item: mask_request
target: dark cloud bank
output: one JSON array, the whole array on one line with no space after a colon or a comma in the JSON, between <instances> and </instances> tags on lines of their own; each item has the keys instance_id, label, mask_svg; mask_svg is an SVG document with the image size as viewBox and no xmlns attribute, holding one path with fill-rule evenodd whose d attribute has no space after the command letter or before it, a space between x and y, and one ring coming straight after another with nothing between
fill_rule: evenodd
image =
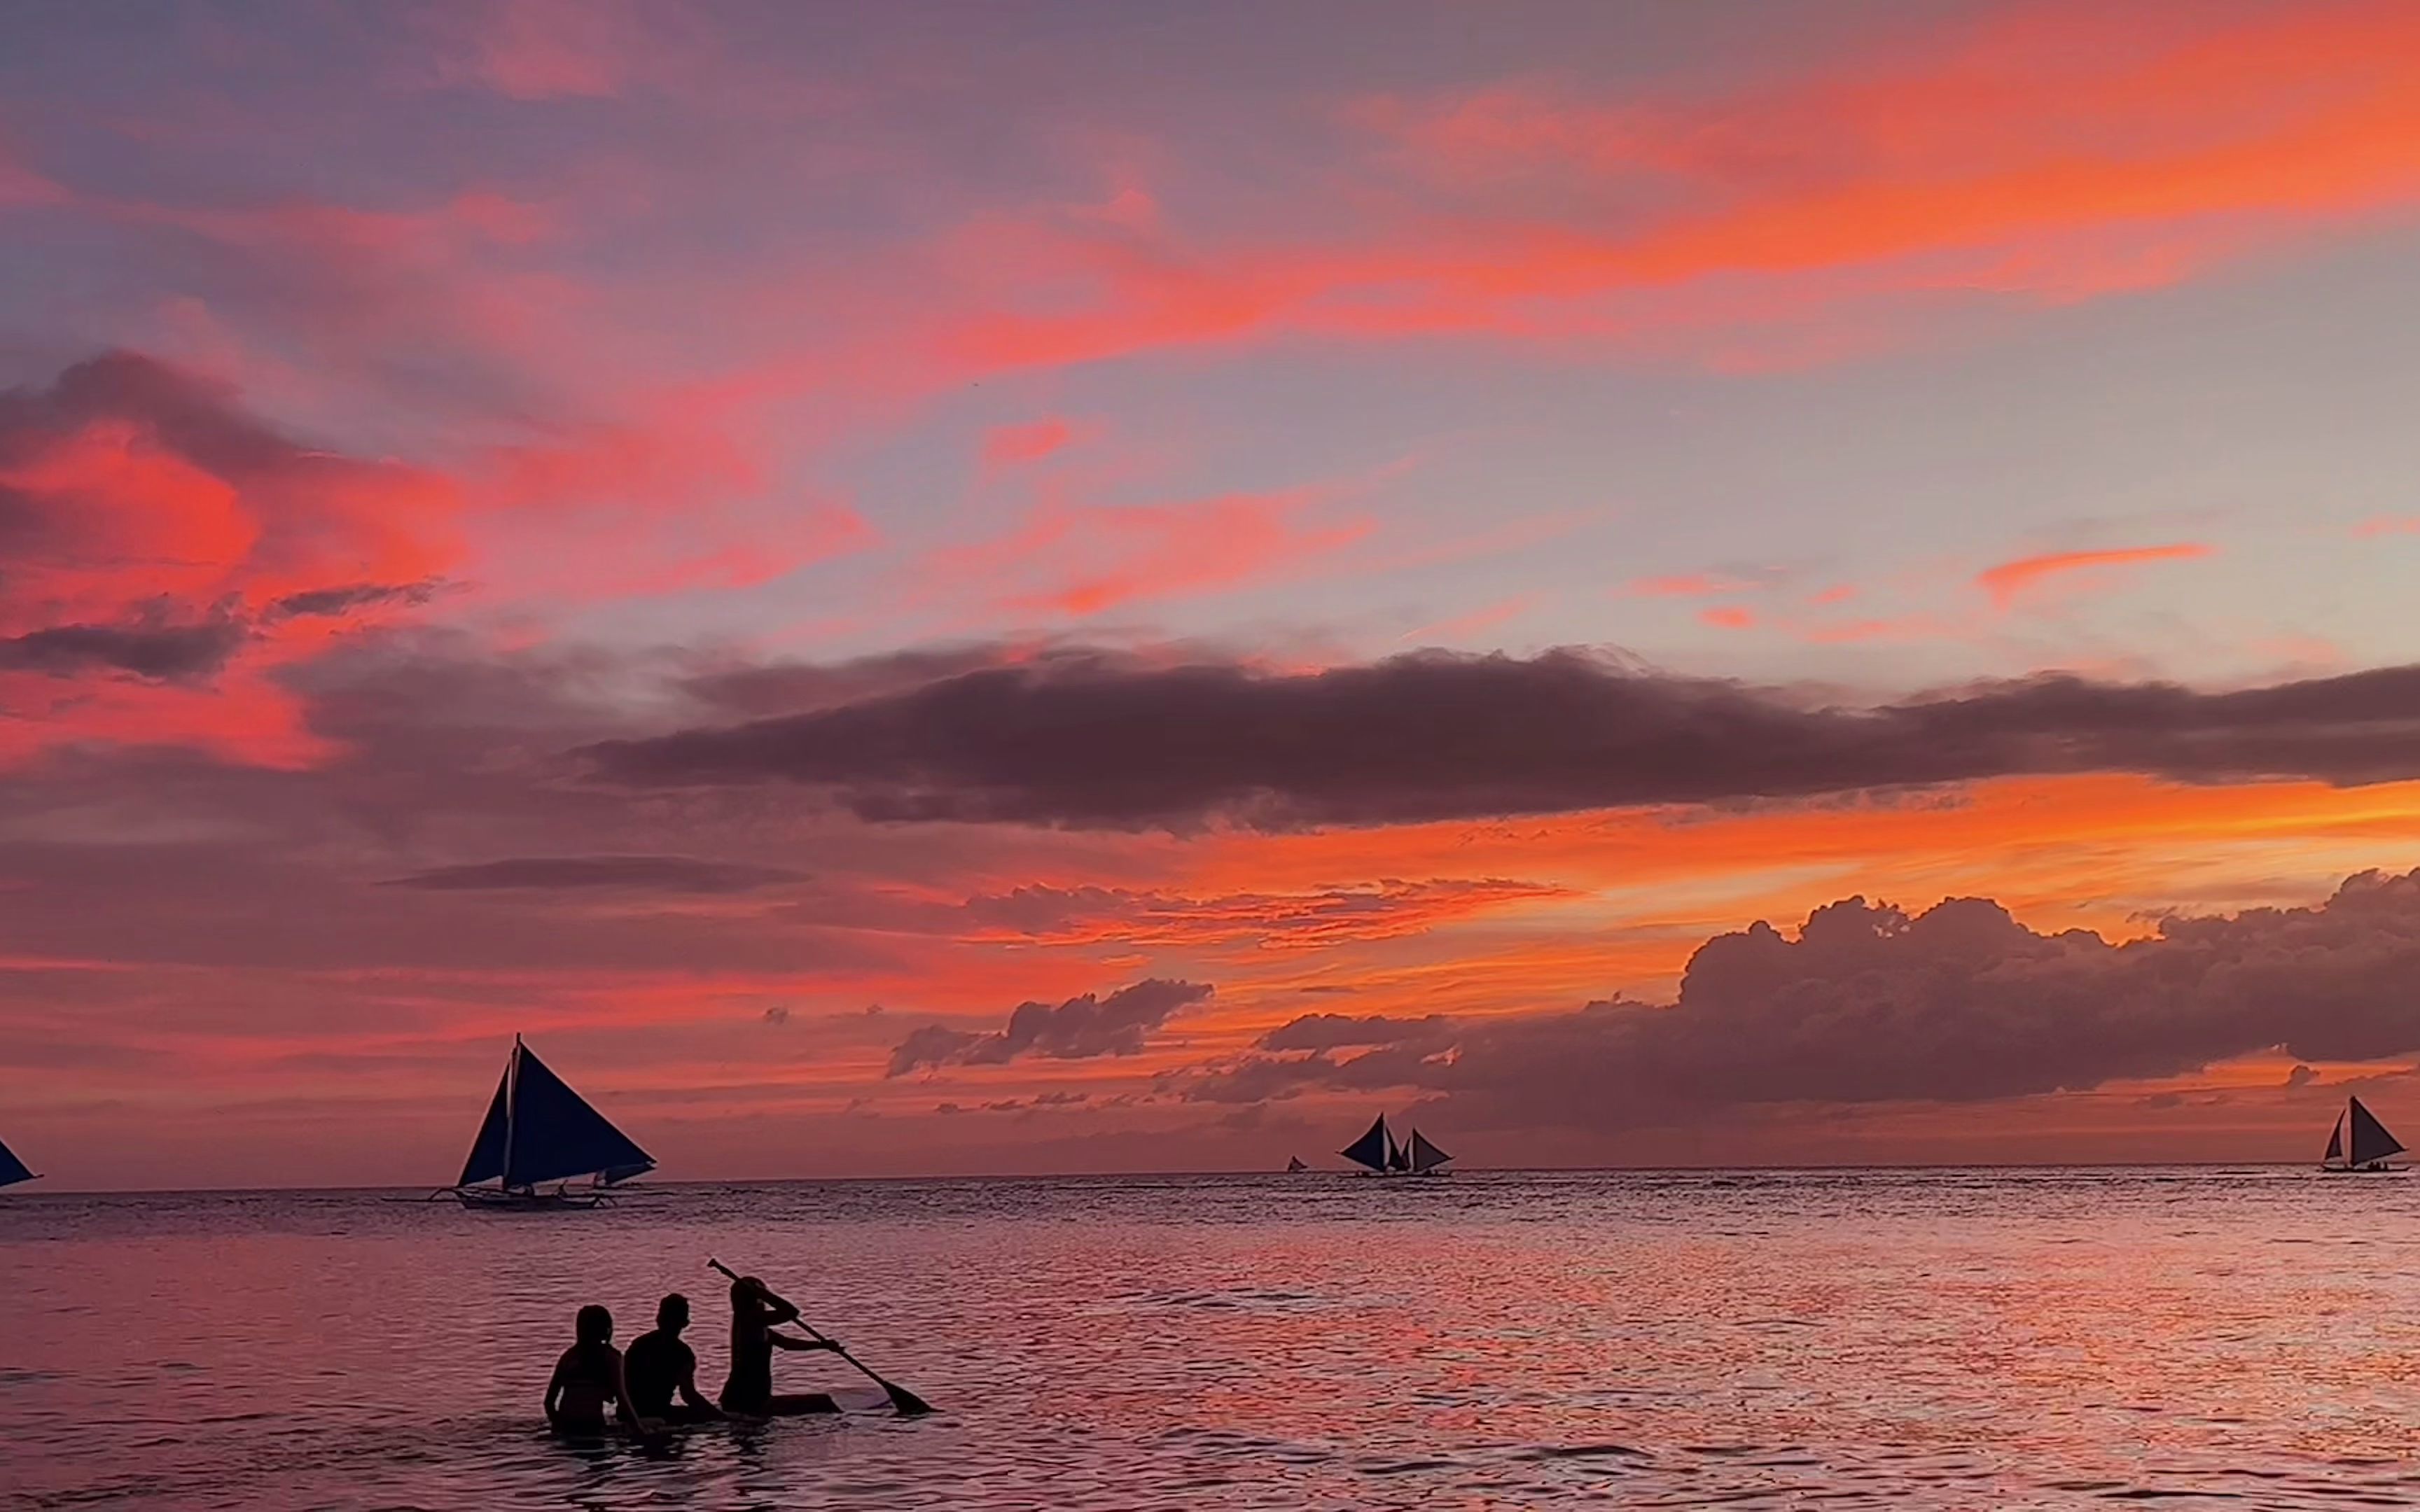
<instances>
[{"instance_id":1,"label":"dark cloud bank","mask_svg":"<svg viewBox=\"0 0 2420 1512\"><path fill-rule=\"evenodd\" d=\"M1214 819L1264 827L1385 824L1639 806L1800 797L2009 776L2121 771L2198 782L2294 777L2349 785L2420 776L2420 667L2395 668L2228 693L2049 675L1869 706L1827 703L1792 692L1647 671L1592 653L1564 649L1528 659L1428 652L1311 673L1267 673L1234 665L1150 665L1102 654L1066 653L1018 665L957 670L793 713L593 746L584 754L602 779L635 787L730 786L787 782L829 789L860 816L879 821L999 821L1089 827L1189 827Z\"/></svg>"},{"instance_id":2,"label":"dark cloud bank","mask_svg":"<svg viewBox=\"0 0 2420 1512\"><path fill-rule=\"evenodd\" d=\"M668 893L724 894L750 891L800 880L802 873L785 869L675 856L605 855L516 857L440 868L395 879L388 886L442 891L627 889Z\"/></svg>"},{"instance_id":3,"label":"dark cloud bank","mask_svg":"<svg viewBox=\"0 0 2420 1512\"><path fill-rule=\"evenodd\" d=\"M1691 958L1677 1002L1668 1008L1611 1000L1559 1013L1473 1020L1307 1014L1264 1036L1259 1053L1190 1081L1185 1094L1201 1102L1256 1103L1316 1088L1374 1091L1409 1088L1445 1098L1465 1126L1606 1129L1699 1121L1726 1108L1793 1103L1975 1102L2189 1072L2226 1058L2277 1047L2302 1060L2366 1060L2420 1051L2420 870L2407 875L2358 874L2319 907L2164 920L2154 937L2113 947L2086 931L2038 934L1987 899L1951 899L1916 916L1854 897L1815 911L1794 941L1763 923L1711 939Z\"/></svg>"},{"instance_id":4,"label":"dark cloud bank","mask_svg":"<svg viewBox=\"0 0 2420 1512\"><path fill-rule=\"evenodd\" d=\"M895 1077L923 1067L1001 1064L1023 1056L1073 1059L1140 1053L1149 1033L1164 1025L1178 1010L1207 999L1214 990L1207 984L1149 978L1099 998L1089 993L1053 1005L1031 1000L1016 1007L1003 1030L985 1035L932 1025L914 1031L895 1048L885 1075Z\"/></svg>"}]
</instances>

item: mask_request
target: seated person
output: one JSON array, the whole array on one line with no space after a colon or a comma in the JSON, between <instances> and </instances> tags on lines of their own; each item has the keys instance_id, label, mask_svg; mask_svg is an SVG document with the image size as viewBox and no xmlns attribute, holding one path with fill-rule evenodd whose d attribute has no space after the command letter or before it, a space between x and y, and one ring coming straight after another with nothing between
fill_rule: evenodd
<instances>
[{"instance_id":1,"label":"seated person","mask_svg":"<svg viewBox=\"0 0 2420 1512\"><path fill-rule=\"evenodd\" d=\"M606 1425L605 1409L612 1402L621 1426L644 1432L653 1426L644 1423L629 1397L622 1355L612 1346L613 1321L609 1310L599 1304L580 1307L575 1319L575 1342L559 1359L545 1394L544 1408L550 1424L560 1431L602 1432Z\"/></svg>"},{"instance_id":2,"label":"seated person","mask_svg":"<svg viewBox=\"0 0 2420 1512\"><path fill-rule=\"evenodd\" d=\"M657 1310L657 1329L636 1337L625 1354L625 1374L630 1396L639 1412L648 1417L670 1423L696 1423L722 1417L721 1412L701 1396L695 1381L696 1356L680 1335L690 1320L690 1307L687 1297L675 1292L662 1298Z\"/></svg>"},{"instance_id":3,"label":"seated person","mask_svg":"<svg viewBox=\"0 0 2420 1512\"><path fill-rule=\"evenodd\" d=\"M719 1401L726 1413L759 1417L837 1412L831 1396L822 1393L776 1396L771 1389L771 1358L773 1350L805 1350L832 1349L829 1341L808 1340L774 1332L778 1325L799 1320L798 1308L771 1293L757 1277L742 1277L732 1285L731 1368Z\"/></svg>"}]
</instances>

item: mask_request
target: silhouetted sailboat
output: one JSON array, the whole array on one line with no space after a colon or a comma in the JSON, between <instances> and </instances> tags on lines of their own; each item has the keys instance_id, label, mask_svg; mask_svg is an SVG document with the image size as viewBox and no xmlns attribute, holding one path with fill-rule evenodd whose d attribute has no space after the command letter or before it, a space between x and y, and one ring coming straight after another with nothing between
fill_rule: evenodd
<instances>
[{"instance_id":1,"label":"silhouetted sailboat","mask_svg":"<svg viewBox=\"0 0 2420 1512\"><path fill-rule=\"evenodd\" d=\"M1388 1173L1396 1147L1382 1114L1364 1134L1340 1152L1346 1159L1373 1173L1383 1174Z\"/></svg>"},{"instance_id":2,"label":"silhouetted sailboat","mask_svg":"<svg viewBox=\"0 0 2420 1512\"><path fill-rule=\"evenodd\" d=\"M1290 1157L1285 1170L1289 1174L1299 1173L1309 1169L1308 1165L1298 1157Z\"/></svg>"},{"instance_id":3,"label":"silhouetted sailboat","mask_svg":"<svg viewBox=\"0 0 2420 1512\"><path fill-rule=\"evenodd\" d=\"M28 1180L38 1179L38 1173L32 1172L4 1143L0 1143L0 1188Z\"/></svg>"},{"instance_id":4,"label":"silhouetted sailboat","mask_svg":"<svg viewBox=\"0 0 2420 1512\"><path fill-rule=\"evenodd\" d=\"M2387 1164L2389 1158L2406 1149L2356 1097L2350 1097L2346 1110L2333 1127L2320 1169L2333 1173L2369 1173L2399 1169Z\"/></svg>"},{"instance_id":5,"label":"silhouetted sailboat","mask_svg":"<svg viewBox=\"0 0 2420 1512\"><path fill-rule=\"evenodd\" d=\"M1409 1144L1397 1142L1381 1114L1360 1138L1340 1153L1374 1175L1446 1175L1440 1168L1454 1158L1429 1142L1415 1129L1411 1131Z\"/></svg>"},{"instance_id":6,"label":"silhouetted sailboat","mask_svg":"<svg viewBox=\"0 0 2420 1512\"><path fill-rule=\"evenodd\" d=\"M517 1034L507 1064L458 1180L449 1191L468 1208L482 1209L587 1208L611 1199L606 1189L655 1168L655 1160L590 1105L528 1050ZM582 1176L591 1179L587 1189L574 1193L568 1182ZM537 1190L545 1182L558 1183L551 1193Z\"/></svg>"}]
</instances>

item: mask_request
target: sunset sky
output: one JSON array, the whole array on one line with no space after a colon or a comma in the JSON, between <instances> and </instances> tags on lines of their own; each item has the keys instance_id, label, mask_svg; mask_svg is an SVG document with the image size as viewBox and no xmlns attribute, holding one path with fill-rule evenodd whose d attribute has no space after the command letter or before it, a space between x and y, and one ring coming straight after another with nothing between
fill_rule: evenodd
<instances>
[{"instance_id":1,"label":"sunset sky","mask_svg":"<svg viewBox=\"0 0 2420 1512\"><path fill-rule=\"evenodd\" d=\"M455 1174L516 1030L680 1178L1324 1165L1380 1109L1479 1165L2313 1158L2346 1092L2420 1123L2420 7L2382 4L794 5L20 4L0 16L0 1135L59 1187L442 1184Z\"/></svg>"}]
</instances>

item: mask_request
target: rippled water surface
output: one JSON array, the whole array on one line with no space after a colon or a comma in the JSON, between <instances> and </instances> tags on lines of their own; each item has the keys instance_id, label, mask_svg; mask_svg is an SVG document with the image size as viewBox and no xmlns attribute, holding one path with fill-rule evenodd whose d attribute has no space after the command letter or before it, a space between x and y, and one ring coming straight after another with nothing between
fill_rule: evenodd
<instances>
[{"instance_id":1,"label":"rippled water surface","mask_svg":"<svg viewBox=\"0 0 2420 1512\"><path fill-rule=\"evenodd\" d=\"M367 1193L100 1196L27 1193L0 1198L0 1490L32 1507L455 1508L1055 1507L1098 1508L1539 1507L1588 1502L1977 1507L2201 1498L2287 1508L2420 1502L2420 1176L2327 1180L2300 1170L1471 1175L1419 1183L1313 1176L672 1187L610 1212L497 1217ZM606 1301L627 1343L668 1288L699 1299L695 1341L709 1392L724 1365L709 1253L759 1271L863 1356L945 1410L902 1421L861 1388L842 1418L694 1432L660 1448L562 1444L538 1427L537 1397L579 1302ZM826 1359L781 1360L794 1389L844 1384Z\"/></svg>"}]
</instances>

